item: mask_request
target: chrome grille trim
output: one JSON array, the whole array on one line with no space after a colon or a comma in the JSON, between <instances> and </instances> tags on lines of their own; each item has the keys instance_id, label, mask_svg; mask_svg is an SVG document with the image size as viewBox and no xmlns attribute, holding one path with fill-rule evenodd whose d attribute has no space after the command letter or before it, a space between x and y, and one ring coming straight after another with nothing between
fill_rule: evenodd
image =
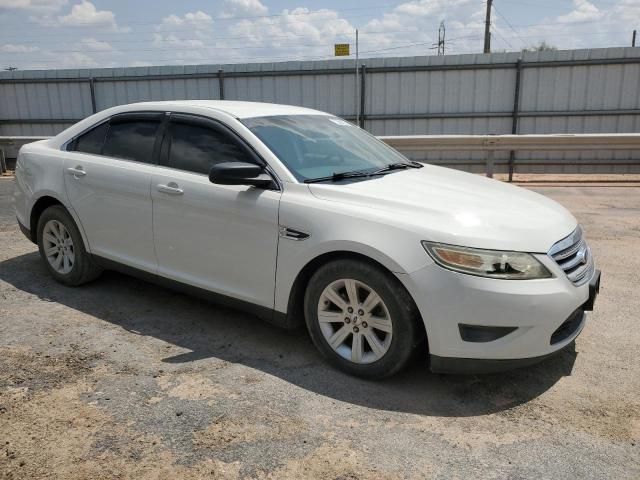
<instances>
[{"instance_id":1,"label":"chrome grille trim","mask_svg":"<svg viewBox=\"0 0 640 480\"><path fill-rule=\"evenodd\" d=\"M578 226L572 234L553 245L549 251L548 254L566 274L568 278L574 285L579 286L589 281L593 274L595 269L594 261L589 247L583 237L582 227Z\"/></svg>"},{"instance_id":2,"label":"chrome grille trim","mask_svg":"<svg viewBox=\"0 0 640 480\"><path fill-rule=\"evenodd\" d=\"M553 257L556 261L560 261L572 256L575 255L580 248L585 242L582 240L568 248L553 255Z\"/></svg>"},{"instance_id":3,"label":"chrome grille trim","mask_svg":"<svg viewBox=\"0 0 640 480\"><path fill-rule=\"evenodd\" d=\"M563 270L567 271L579 266L582 261L583 257L577 254L582 250L584 253L585 260L589 252L589 248L584 241L582 241L576 244L576 248L572 248L571 253L563 256L562 259L557 256L553 257Z\"/></svg>"}]
</instances>

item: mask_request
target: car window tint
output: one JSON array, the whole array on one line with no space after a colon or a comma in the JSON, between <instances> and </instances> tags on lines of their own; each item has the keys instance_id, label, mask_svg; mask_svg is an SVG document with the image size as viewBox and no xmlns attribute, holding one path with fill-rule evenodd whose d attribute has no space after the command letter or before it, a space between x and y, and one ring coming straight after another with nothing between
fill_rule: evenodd
<instances>
[{"instance_id":1,"label":"car window tint","mask_svg":"<svg viewBox=\"0 0 640 480\"><path fill-rule=\"evenodd\" d=\"M255 163L252 159L235 140L222 132L210 128L184 123L172 123L170 127L171 140L169 150L169 163L171 167L196 173L208 174L213 165L223 162L244 162Z\"/></svg>"},{"instance_id":2,"label":"car window tint","mask_svg":"<svg viewBox=\"0 0 640 480\"><path fill-rule=\"evenodd\" d=\"M104 143L105 137L108 127L108 121L95 127L77 138L75 142L75 148L72 149L75 151L91 154L100 154Z\"/></svg>"},{"instance_id":3,"label":"car window tint","mask_svg":"<svg viewBox=\"0 0 640 480\"><path fill-rule=\"evenodd\" d=\"M103 155L124 159L137 161L151 164L156 132L160 124L159 122L149 121L132 121L130 122L123 122L110 125L103 150Z\"/></svg>"}]
</instances>

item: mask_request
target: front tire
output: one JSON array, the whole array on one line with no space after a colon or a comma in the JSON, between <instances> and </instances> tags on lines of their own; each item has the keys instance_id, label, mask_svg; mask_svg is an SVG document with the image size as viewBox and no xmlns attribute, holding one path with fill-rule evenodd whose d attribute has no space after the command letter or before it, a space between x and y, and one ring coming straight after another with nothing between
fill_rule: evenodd
<instances>
[{"instance_id":1,"label":"front tire","mask_svg":"<svg viewBox=\"0 0 640 480\"><path fill-rule=\"evenodd\" d=\"M328 263L317 270L311 278L306 291L304 304L307 327L315 346L332 365L350 374L369 379L377 379L395 374L407 365L417 345L423 341L424 333L416 306L407 291L393 275L377 266L359 260L339 260Z\"/></svg>"},{"instance_id":2,"label":"front tire","mask_svg":"<svg viewBox=\"0 0 640 480\"><path fill-rule=\"evenodd\" d=\"M73 219L66 209L60 205L55 205L46 209L39 218L37 228L37 241L41 257L50 273L59 282L68 286L78 286L88 282L98 277L102 271L92 260L90 255L86 252L81 235Z\"/></svg>"}]
</instances>

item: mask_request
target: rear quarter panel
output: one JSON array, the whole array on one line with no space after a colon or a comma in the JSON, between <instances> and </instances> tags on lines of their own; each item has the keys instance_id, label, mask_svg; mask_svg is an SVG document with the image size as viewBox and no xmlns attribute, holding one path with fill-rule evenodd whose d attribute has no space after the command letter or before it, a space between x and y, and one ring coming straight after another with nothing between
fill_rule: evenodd
<instances>
[{"instance_id":1,"label":"rear quarter panel","mask_svg":"<svg viewBox=\"0 0 640 480\"><path fill-rule=\"evenodd\" d=\"M31 228L30 221L33 208L39 199L47 196L56 199L69 211L79 228L86 247L87 243L81 224L69 204L65 190L63 166L63 152L55 148L51 148L48 143L51 140L44 140L25 145L20 149L16 165L14 196L14 205L18 221L28 228Z\"/></svg>"}]
</instances>

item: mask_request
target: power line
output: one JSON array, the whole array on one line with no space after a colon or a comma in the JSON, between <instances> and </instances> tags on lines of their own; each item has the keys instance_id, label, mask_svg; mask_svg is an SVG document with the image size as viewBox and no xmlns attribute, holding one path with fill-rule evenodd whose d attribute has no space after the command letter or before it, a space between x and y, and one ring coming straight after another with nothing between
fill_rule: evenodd
<instances>
[{"instance_id":1,"label":"power line","mask_svg":"<svg viewBox=\"0 0 640 480\"><path fill-rule=\"evenodd\" d=\"M536 7L540 8L541 4L545 4L549 5L552 4L557 5L557 0L551 0L547 2L537 0L533 1L517 0L509 0L510 3L514 3L529 6ZM636 8L640 7L640 5L631 5L627 4L625 5L621 5L620 2L614 1L597 0L596 7L598 6L597 4L602 4L614 6L623 6L626 8L633 7L631 8Z\"/></svg>"},{"instance_id":2,"label":"power line","mask_svg":"<svg viewBox=\"0 0 640 480\"><path fill-rule=\"evenodd\" d=\"M256 38L256 35L246 34L244 35L221 37L214 36L210 37L177 37L180 41L211 40L226 40L249 39ZM412 31L403 28L403 30L381 31L360 31L360 35L370 36L373 35L383 35L401 33L414 33L418 34L422 32L416 30ZM259 40L267 39L282 38L282 39L303 37L314 38L315 36L308 33L300 34L291 33L282 35L259 35ZM154 41L154 38L138 39L116 40L95 38L95 35L90 38L97 41L112 43L145 43ZM353 32L337 33L333 38L342 38L355 36ZM20 41L21 46L35 43L40 44L42 41ZM64 45L70 43L77 44L79 40L75 39L68 42L60 42ZM168 31L160 31L153 34L162 35L166 33L171 33ZM454 30L467 30L466 26ZM185 33L185 30L178 30L173 32Z\"/></svg>"},{"instance_id":3,"label":"power line","mask_svg":"<svg viewBox=\"0 0 640 480\"><path fill-rule=\"evenodd\" d=\"M284 59L293 61L312 60L323 60L336 58L334 55L330 55L322 56L323 55L303 56L278 56L272 57L261 55L263 56L251 57L231 57L240 64L242 61L258 59L268 61L277 59L280 60ZM406 44L396 45L379 49L369 50L359 52L362 54L377 53L390 51L405 48L411 48L419 46L423 46L428 44L431 42L418 42ZM30 59L30 62L35 63L60 63L60 59L54 59L44 58L42 59ZM474 36L464 36L451 39L451 41L460 39L471 38L476 39L481 37L476 35ZM171 59L162 59L165 61L169 61L174 60L183 62L188 59L175 57ZM170 50L166 52L176 53L174 49ZM375 56L368 58L376 58Z\"/></svg>"},{"instance_id":4,"label":"power line","mask_svg":"<svg viewBox=\"0 0 640 480\"><path fill-rule=\"evenodd\" d=\"M183 29L177 30L162 30L130 32L93 32L88 35L97 40L113 43L144 42L153 40L143 39L129 39L123 40L122 37L126 35L155 34L185 33L190 31ZM586 21L556 22L551 22L528 24L515 25L511 24L515 32L515 28L537 27L549 27L567 25L586 25L596 23L603 25L619 24L617 21L612 21L606 22L598 20L584 20ZM231 37L207 37L207 39L237 39L258 37L259 41L265 38L278 38L299 37L312 36L308 34L298 34L290 33L282 35L261 35L257 33ZM414 30L406 30L384 31L360 31L360 33L365 35L378 34L382 35L396 33L421 33ZM7 35L3 38L27 38L31 39L36 38L54 38L55 34L46 34L37 36L31 35L27 37L23 34L12 37ZM468 25L461 27L452 27L448 28L449 31L456 30L463 30L468 31L470 27ZM20 40L20 44L26 44L39 43L38 41L28 40ZM352 36L353 32L344 32L336 36L345 37ZM118 39L100 38L103 36L109 36L116 35ZM64 32L58 32L59 34L68 36L70 32L68 30ZM71 43L77 43L76 39L68 41ZM588 32L580 33L582 35L588 34ZM202 38L192 38L190 39L197 40ZM480 28L479 24L476 28Z\"/></svg>"},{"instance_id":5,"label":"power line","mask_svg":"<svg viewBox=\"0 0 640 480\"><path fill-rule=\"evenodd\" d=\"M47 53L105 53L128 52L160 52L167 51L175 53L176 48L187 48L191 45L181 45L177 44L183 40L177 40L176 44L171 47L171 42L163 42L165 45L150 49L126 49L116 50L94 49L87 48L72 50L68 49L56 50L46 50ZM192 45L193 48L200 48L210 50L227 50L266 49L273 49L272 45L260 45L226 46L221 46L217 45ZM297 44L286 44L277 46L280 48L296 48L319 47L326 47L330 45L325 43L305 44L295 43ZM24 54L30 52L2 52L5 54Z\"/></svg>"},{"instance_id":6,"label":"power line","mask_svg":"<svg viewBox=\"0 0 640 480\"><path fill-rule=\"evenodd\" d=\"M264 55L255 57L226 57L221 59L209 58L198 59L172 58L166 58L144 62L152 66L172 65L177 64L184 66L211 64L236 64L249 63L258 60L262 63L293 61L320 61L324 60L335 59L334 55L320 56L309 56L305 57L297 56L288 56L266 57ZM47 65L53 65L60 67L60 58L35 61L31 59L29 63L24 63L19 68L23 70L30 69L48 68ZM385 58L391 58L383 53L379 54L368 55L366 59ZM67 66L63 68L96 68L97 65L79 65ZM467 37L467 38L476 40L484 38L482 34ZM611 45L615 47L620 46L628 46L628 41L623 43ZM101 65L105 67L123 67L126 65ZM453 41L453 39L447 41L450 45Z\"/></svg>"},{"instance_id":7,"label":"power line","mask_svg":"<svg viewBox=\"0 0 640 480\"><path fill-rule=\"evenodd\" d=\"M520 38L520 35L511 24L507 18L502 13L497 6L497 5L494 4L493 6L498 14L506 23L511 30L519 37L522 42L524 47L525 42Z\"/></svg>"},{"instance_id":8,"label":"power line","mask_svg":"<svg viewBox=\"0 0 640 480\"><path fill-rule=\"evenodd\" d=\"M501 39L502 39L505 44L512 49L514 49L513 45L494 27L492 25L492 31Z\"/></svg>"},{"instance_id":9,"label":"power line","mask_svg":"<svg viewBox=\"0 0 640 480\"><path fill-rule=\"evenodd\" d=\"M132 48L125 48L108 50L87 48L71 50L70 49L54 50L43 49L31 52L1 52L6 55L14 54L21 55L51 53L85 53L108 54L118 54L136 52L157 53L168 52L175 53L177 46L171 47L170 42L165 42L165 46L160 46L153 48L144 48L140 49ZM508 41L517 38L524 42L524 38L539 38L542 36L554 38L554 37L575 36L575 33L559 33L528 35L507 36L503 35L493 26L492 31L498 35L506 44L513 48L513 45ZM252 45L222 46L217 43L200 45L197 47L208 50L222 50L273 49L273 45ZM303 44L297 43L292 45L286 44L278 45L278 48L306 48L331 47L333 43L323 43ZM582 34L585 36L594 36L607 35L613 33L619 33L618 29L609 31L589 32ZM423 42L416 42L390 47L389 49L426 45L432 43L428 41ZM448 44L449 43L462 39L483 38L481 34L462 36L447 39ZM371 50L371 52L383 51L387 48L381 49ZM176 41L183 41L185 40L179 39ZM31 62L35 59L29 59Z\"/></svg>"},{"instance_id":10,"label":"power line","mask_svg":"<svg viewBox=\"0 0 640 480\"><path fill-rule=\"evenodd\" d=\"M163 43L168 45L181 42L210 40L214 43L206 43L197 46L203 48L228 49L258 48L274 48L273 45L263 45L247 44L234 46L232 47L216 43L219 40L241 39L249 37L243 36L237 36L235 37L214 37L209 39L195 38L189 38L161 39ZM138 51L143 52L162 50L160 46L153 49L147 49L125 48L109 50L101 49L90 49L84 48L80 50L59 49L47 50L38 50L42 51L63 53L68 52L89 52L98 53L121 52L134 52ZM512 39L517 38L524 42L524 38L537 38L542 35L551 37L568 36L575 36L574 32L556 33L542 33L531 35L522 35L515 32L513 36L507 36L503 35L492 25L493 32L499 35L504 39ZM303 44L297 43L293 45L280 44L275 48L294 47L306 47L329 46L332 44L326 43L321 43ZM586 32L580 34L583 36L593 36L606 35L612 33L619 33L619 30L605 30L597 32ZM371 32L370 35L378 34L382 35L394 33L404 33L407 31L401 30L396 31L382 32ZM31 52L1 52L4 54L20 54L37 53L37 51ZM272 38L291 38L287 36L264 36L260 40ZM469 36L463 36L450 39L447 39L448 42L456 39L467 38L472 38ZM87 39L99 43L109 43L94 39ZM345 35L341 34L331 38L339 38ZM294 36L298 37L303 37L308 35L304 34ZM308 37L309 41L315 38ZM145 40L148 42L153 42L153 40ZM79 41L72 42L77 45ZM122 43L134 43L136 42L124 42ZM175 47L170 50L174 51Z\"/></svg>"}]
</instances>

